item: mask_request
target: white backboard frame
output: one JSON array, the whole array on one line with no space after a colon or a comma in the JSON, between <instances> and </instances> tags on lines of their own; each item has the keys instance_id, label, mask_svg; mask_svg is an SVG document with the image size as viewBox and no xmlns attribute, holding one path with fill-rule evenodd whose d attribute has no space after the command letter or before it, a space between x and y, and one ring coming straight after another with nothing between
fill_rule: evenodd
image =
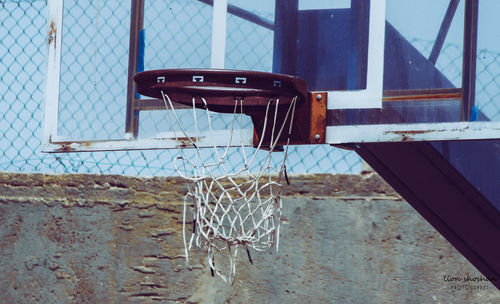
<instances>
[{"instance_id":1,"label":"white backboard frame","mask_svg":"<svg viewBox=\"0 0 500 304\"><path fill-rule=\"evenodd\" d=\"M44 97L45 99L43 115L42 152L72 152L95 151L129 150L166 149L176 148L180 145L189 146L188 142L178 141L172 132L158 134L150 138L134 138L129 134L124 134L124 138L104 140L92 140L69 138L58 135L59 88L60 87L63 13L64 0L48 0L48 13L47 38L48 44L46 78ZM449 123L390 124L370 125L326 126L326 144L333 144L376 142L460 140L500 139L500 122L453 122ZM369 108L381 108L383 91L383 75L385 23L385 8L386 0L372 0L370 7L370 21L367 76L367 86L366 90L350 91L328 91L328 109ZM213 22L213 32L220 33L212 36L212 48L211 67L216 68L223 68L225 49L225 33L227 12L228 0L215 0L213 15L219 22ZM219 130L210 135L208 131L198 134L197 147L226 146L229 130ZM253 137L253 129L233 131L231 146L252 145Z\"/></svg>"}]
</instances>

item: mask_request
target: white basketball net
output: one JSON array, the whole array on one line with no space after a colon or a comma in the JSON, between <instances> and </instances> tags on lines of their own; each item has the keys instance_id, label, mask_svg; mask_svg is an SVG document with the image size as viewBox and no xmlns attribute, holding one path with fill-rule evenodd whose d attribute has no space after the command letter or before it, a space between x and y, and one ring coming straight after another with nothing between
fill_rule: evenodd
<instances>
[{"instance_id":1,"label":"white basketball net","mask_svg":"<svg viewBox=\"0 0 500 304\"><path fill-rule=\"evenodd\" d=\"M283 160L278 165L271 163L271 155L282 133L290 135L297 97L288 105L280 107L287 107L284 122L277 123L277 116L280 104L278 99L270 99L267 105L264 126L257 149L245 147L243 142L239 143L242 164L238 169L234 169L234 164L229 164L228 157L233 138L233 132L238 127L242 130L241 108L244 101L240 99L235 99L234 111L230 131L230 135L225 146L217 146L214 141L211 116L213 112L203 110L206 114L209 135L213 143L210 154L205 150L197 147L195 139L202 130L198 130L198 121L193 101L193 121L195 137L189 137L174 108L169 96L161 92L171 123L177 124L181 134L174 134L177 141L184 140L195 149L193 154L179 146L178 155L173 161L179 175L188 181L188 192L184 199L183 226L183 236L185 248L186 262L189 263L188 252L195 245L206 250L212 275L215 273L226 281L233 282L236 269L236 258L239 248L246 249L250 263L252 263L249 249L262 251L279 244L279 232L282 203L282 185L285 172L285 162L288 149L289 137L284 150ZM266 131L266 126L272 126L270 145L265 147L267 151L259 151L263 146L263 135ZM225 255L229 259L227 265L221 269L221 265L215 263L215 254ZM187 211L190 206L194 207L193 220L188 220ZM267 117L274 120L268 124ZM261 153L265 153L264 160ZM200 99L206 104L205 99Z\"/></svg>"}]
</instances>

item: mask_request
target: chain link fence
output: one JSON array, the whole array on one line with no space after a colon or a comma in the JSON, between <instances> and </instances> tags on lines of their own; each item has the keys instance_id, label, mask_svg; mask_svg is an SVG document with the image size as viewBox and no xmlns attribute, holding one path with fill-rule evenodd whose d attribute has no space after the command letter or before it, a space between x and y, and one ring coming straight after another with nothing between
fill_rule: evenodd
<instances>
[{"instance_id":1,"label":"chain link fence","mask_svg":"<svg viewBox=\"0 0 500 304\"><path fill-rule=\"evenodd\" d=\"M40 151L46 47L45 35L47 20L47 1L14 1L0 1L0 107L2 115L0 119L0 170L21 172L92 173L158 176L176 175L171 160L177 155L175 150L122 151L58 154L45 154ZM93 102L93 96L83 96L77 109L62 104L60 111L62 129L79 132L79 136L91 138L109 138L111 133L122 134L125 117L118 109L125 104L115 106ZM286 169L291 173L360 173L362 162L356 153L324 145L290 147ZM108 51L121 58L128 47L128 13L118 6L109 14L112 18L92 21L86 16L88 1L69 1L65 8L71 10L76 19L73 23L80 25L70 30L76 34L87 35L85 31L94 30L99 35L94 39L95 47L113 47ZM500 96L500 54L482 50L478 54L477 106L491 119L499 119L500 112L494 101ZM270 39L262 32L267 30L254 28L252 24L242 24L234 27L244 31L244 35L228 35L227 49L234 50L228 58L228 68L239 68L238 64L247 64L254 61L260 70L269 70L272 63L265 58L273 57L262 53L269 52L269 48L253 49L245 46L245 41L237 40L243 36L250 40ZM146 41L146 69L169 67L154 59L167 56L173 67L179 62L186 59L186 54L180 51L183 41L200 41L200 47L207 43L202 39L206 34L187 28L177 31L176 43L166 46L157 43L163 40L153 36ZM75 78L79 71L72 70L71 60L87 60L92 63L89 67L100 68L99 60L106 61L113 71L102 70L94 73L98 78L90 80L96 83L94 94L114 94L113 84L98 76L110 73L126 75L122 61L110 66L112 58L100 57L97 53L95 58L70 57L62 72ZM439 67L451 81L460 83L461 47L447 44L438 62ZM66 39L63 52L70 54L86 47L78 36ZM413 44L424 53L432 49L432 41L413 40ZM75 122L75 110L87 114L90 110L101 115ZM123 31L124 38L118 42L110 40L109 31ZM150 1L157 4L145 9L158 13L162 12L161 1ZM152 17L147 19L145 26L153 29L159 26ZM155 122L155 113L145 113L141 120ZM71 79L67 78L68 95L74 96ZM240 21L234 16L228 19L229 26ZM90 25L99 22L99 28L93 29ZM193 67L201 62L186 62ZM61 94L66 94L63 82ZM96 9L110 9L107 5ZM162 28L152 32L162 33ZM114 100L124 100L113 95ZM194 10L185 10L186 15ZM235 164L239 160L234 156Z\"/></svg>"}]
</instances>

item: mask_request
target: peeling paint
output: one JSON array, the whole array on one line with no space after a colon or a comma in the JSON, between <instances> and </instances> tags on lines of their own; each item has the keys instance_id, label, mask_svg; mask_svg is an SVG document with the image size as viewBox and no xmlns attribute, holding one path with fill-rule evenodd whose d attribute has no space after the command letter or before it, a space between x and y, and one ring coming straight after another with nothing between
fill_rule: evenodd
<instances>
[{"instance_id":1,"label":"peeling paint","mask_svg":"<svg viewBox=\"0 0 500 304\"><path fill-rule=\"evenodd\" d=\"M371 142L387 142L410 141L430 141L453 140L500 139L500 121L494 121L488 122L480 121L475 122L460 122L438 123L393 124L357 125L328 126L326 134L327 138L326 142L333 145L337 144Z\"/></svg>"},{"instance_id":2,"label":"peeling paint","mask_svg":"<svg viewBox=\"0 0 500 304\"><path fill-rule=\"evenodd\" d=\"M48 38L48 43L49 47L54 41L54 50L56 47L56 42L55 44L57 33L57 31L55 22L52 19L50 22Z\"/></svg>"}]
</instances>

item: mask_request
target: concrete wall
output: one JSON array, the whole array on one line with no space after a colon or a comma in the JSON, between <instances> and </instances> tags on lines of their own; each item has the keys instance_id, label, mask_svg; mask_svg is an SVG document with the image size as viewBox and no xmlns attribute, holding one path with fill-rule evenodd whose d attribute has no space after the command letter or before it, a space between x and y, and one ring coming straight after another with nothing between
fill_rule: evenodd
<instances>
[{"instance_id":1,"label":"concrete wall","mask_svg":"<svg viewBox=\"0 0 500 304\"><path fill-rule=\"evenodd\" d=\"M202 253L191 252L191 265L185 266L182 238L182 200L185 189L182 181L175 178L135 178L118 176L70 175L44 175L0 174L0 303L500 303L500 292L490 282L464 283L464 276L481 278L481 274L472 266L403 200L376 175L332 175L291 176L291 185L286 187L279 252L252 253L254 265L250 265L245 253L238 262L236 281L232 286L212 277Z\"/></svg>"}]
</instances>

